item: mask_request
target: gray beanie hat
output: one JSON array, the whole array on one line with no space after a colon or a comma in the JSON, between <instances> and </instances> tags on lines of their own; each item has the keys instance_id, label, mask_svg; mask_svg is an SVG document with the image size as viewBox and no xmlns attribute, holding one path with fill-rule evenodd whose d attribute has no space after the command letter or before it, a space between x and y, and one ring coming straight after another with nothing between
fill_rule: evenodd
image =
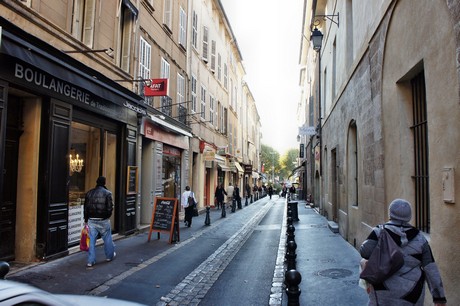
<instances>
[{"instance_id":1,"label":"gray beanie hat","mask_svg":"<svg viewBox=\"0 0 460 306\"><path fill-rule=\"evenodd\" d=\"M396 199L391 202L391 203L389 207L389 214L390 220L408 222L411 220L411 206L409 202L403 199Z\"/></svg>"}]
</instances>

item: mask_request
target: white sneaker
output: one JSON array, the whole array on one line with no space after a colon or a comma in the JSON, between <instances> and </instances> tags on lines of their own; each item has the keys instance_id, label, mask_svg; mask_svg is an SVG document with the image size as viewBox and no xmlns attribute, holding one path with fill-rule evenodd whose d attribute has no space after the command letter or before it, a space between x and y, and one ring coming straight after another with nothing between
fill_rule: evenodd
<instances>
[{"instance_id":1,"label":"white sneaker","mask_svg":"<svg viewBox=\"0 0 460 306\"><path fill-rule=\"evenodd\" d=\"M108 259L107 257L106 261L109 262L115 259L116 255L116 252L114 252L112 259Z\"/></svg>"}]
</instances>

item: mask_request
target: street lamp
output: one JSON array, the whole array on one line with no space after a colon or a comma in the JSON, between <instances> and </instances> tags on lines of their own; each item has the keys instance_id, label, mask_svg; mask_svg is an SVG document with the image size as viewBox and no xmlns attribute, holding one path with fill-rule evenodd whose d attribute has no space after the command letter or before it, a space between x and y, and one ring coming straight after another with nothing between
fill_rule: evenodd
<instances>
[{"instance_id":1,"label":"street lamp","mask_svg":"<svg viewBox=\"0 0 460 306\"><path fill-rule=\"evenodd\" d=\"M315 27L312 32L310 40L313 45L313 50L317 51L318 57L318 124L317 133L320 153L319 154L319 174L322 175L322 166L321 157L322 153L321 134L321 128L322 130L321 123L321 96L321 53L323 34Z\"/></svg>"}]
</instances>

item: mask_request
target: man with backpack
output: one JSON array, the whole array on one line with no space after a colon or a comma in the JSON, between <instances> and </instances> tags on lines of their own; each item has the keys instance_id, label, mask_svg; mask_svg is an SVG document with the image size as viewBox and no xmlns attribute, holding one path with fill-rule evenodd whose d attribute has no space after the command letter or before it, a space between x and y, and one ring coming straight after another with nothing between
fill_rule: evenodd
<instances>
[{"instance_id":1,"label":"man with backpack","mask_svg":"<svg viewBox=\"0 0 460 306\"><path fill-rule=\"evenodd\" d=\"M181 204L184 209L185 213L184 221L187 227L191 227L193 215L194 206L195 206L197 202L194 193L191 191L189 186L186 186L181 199Z\"/></svg>"},{"instance_id":2,"label":"man with backpack","mask_svg":"<svg viewBox=\"0 0 460 306\"><path fill-rule=\"evenodd\" d=\"M428 282L432 297L435 305L445 305L446 301L441 276L432 254L431 249L424 235L416 228L409 224L411 217L411 205L406 200L400 199L396 199L389 205L389 215L390 221L381 226L376 226L365 241L364 241L359 250L363 259L368 260L376 247L382 231L388 231L391 237L400 247L403 256L404 262L399 269L387 278L379 283L369 284L368 290L369 296L369 305L424 305L425 289L425 280Z\"/></svg>"}]
</instances>

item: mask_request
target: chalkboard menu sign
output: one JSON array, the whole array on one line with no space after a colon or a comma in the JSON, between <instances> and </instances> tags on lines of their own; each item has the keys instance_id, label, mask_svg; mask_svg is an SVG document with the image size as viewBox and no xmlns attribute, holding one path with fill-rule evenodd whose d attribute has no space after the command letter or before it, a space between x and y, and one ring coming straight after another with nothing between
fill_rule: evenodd
<instances>
[{"instance_id":1,"label":"chalkboard menu sign","mask_svg":"<svg viewBox=\"0 0 460 306\"><path fill-rule=\"evenodd\" d=\"M174 241L179 241L179 229L178 202L177 198L171 198L155 197L154 205L152 213L152 217L148 239L149 242L153 231L158 232L158 240L160 237L160 232L168 232L170 236L169 242L172 243Z\"/></svg>"}]
</instances>

